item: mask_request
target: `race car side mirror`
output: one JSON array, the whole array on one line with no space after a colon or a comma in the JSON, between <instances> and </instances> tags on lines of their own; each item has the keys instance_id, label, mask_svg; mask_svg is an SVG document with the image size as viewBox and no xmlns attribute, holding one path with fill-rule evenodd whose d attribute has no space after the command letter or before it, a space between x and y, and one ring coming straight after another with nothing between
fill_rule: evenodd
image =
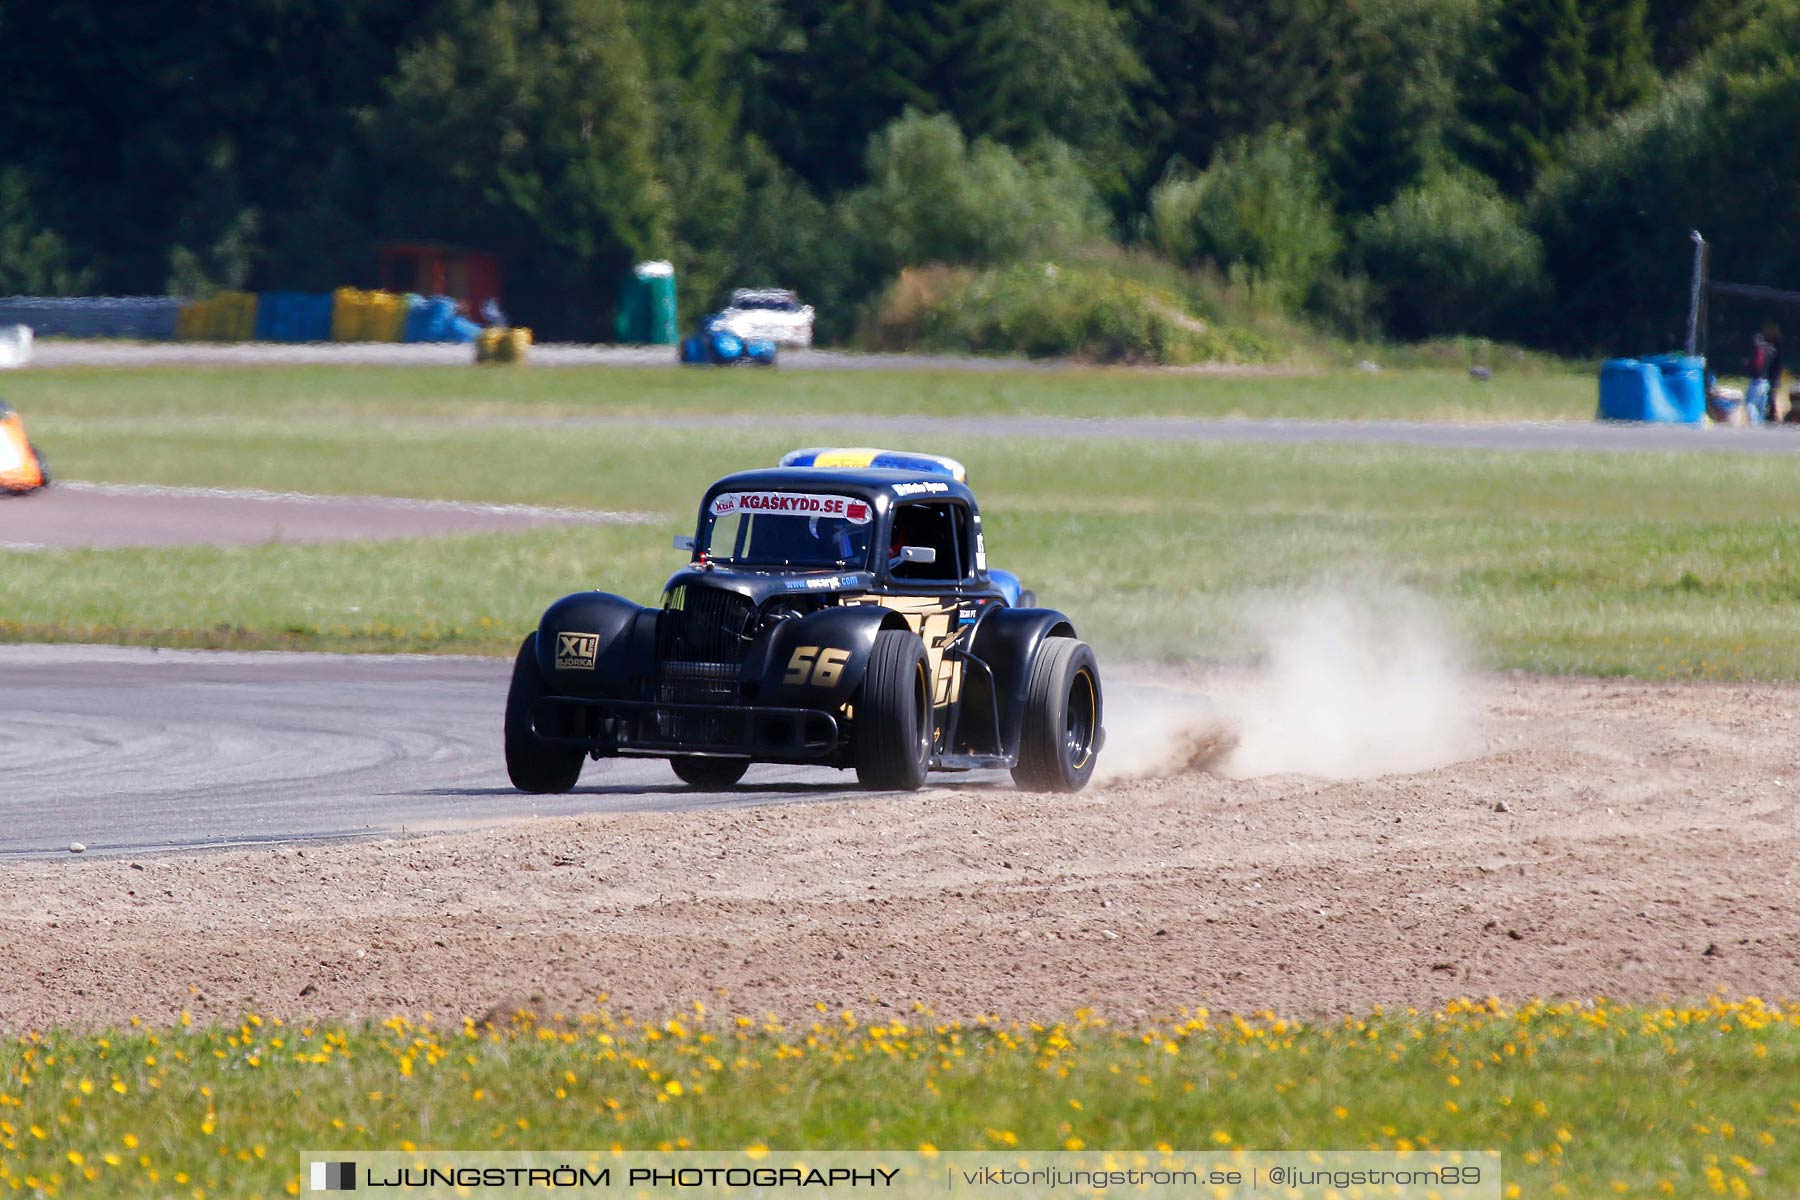
<instances>
[{"instance_id":1,"label":"race car side mirror","mask_svg":"<svg viewBox=\"0 0 1800 1200\"><path fill-rule=\"evenodd\" d=\"M900 553L900 560L904 563L915 563L927 565L935 564L937 557L936 549L932 547L912 546L902 546Z\"/></svg>"},{"instance_id":2,"label":"race car side mirror","mask_svg":"<svg viewBox=\"0 0 1800 1200\"><path fill-rule=\"evenodd\" d=\"M675 535L673 539L673 546L677 549L687 551L691 553L695 548L696 543L694 535Z\"/></svg>"}]
</instances>

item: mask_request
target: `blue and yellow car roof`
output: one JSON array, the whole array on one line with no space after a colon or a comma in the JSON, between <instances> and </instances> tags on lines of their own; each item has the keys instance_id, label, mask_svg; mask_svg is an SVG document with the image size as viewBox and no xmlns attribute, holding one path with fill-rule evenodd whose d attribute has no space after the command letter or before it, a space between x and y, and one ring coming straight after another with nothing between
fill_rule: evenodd
<instances>
[{"instance_id":1,"label":"blue and yellow car roof","mask_svg":"<svg viewBox=\"0 0 1800 1200\"><path fill-rule=\"evenodd\" d=\"M958 461L947 456L869 448L806 448L792 451L782 457L779 467L895 470L943 477L961 483L967 482L966 468Z\"/></svg>"}]
</instances>

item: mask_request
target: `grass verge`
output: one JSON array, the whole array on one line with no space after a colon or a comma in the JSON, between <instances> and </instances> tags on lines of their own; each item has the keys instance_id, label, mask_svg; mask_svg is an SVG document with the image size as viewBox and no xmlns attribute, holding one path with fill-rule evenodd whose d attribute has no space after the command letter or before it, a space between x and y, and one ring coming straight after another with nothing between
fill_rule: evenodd
<instances>
[{"instance_id":1,"label":"grass verge","mask_svg":"<svg viewBox=\"0 0 1800 1200\"><path fill-rule=\"evenodd\" d=\"M5 397L23 412L34 434L54 454L48 425L40 434L38 422L68 418L110 421L133 417L162 422L260 417L323 429L339 421L504 416L808 413L1036 414L1082 416L1150 415L1487 420L1591 419L1596 396L1593 375L1557 365L1497 365L1492 381L1475 383L1460 366L1366 372L1344 369L1286 378L1093 368L961 371L906 370L748 371L598 368L491 369L422 367L66 368L17 372L5 381Z\"/></svg>"},{"instance_id":2,"label":"grass verge","mask_svg":"<svg viewBox=\"0 0 1800 1200\"><path fill-rule=\"evenodd\" d=\"M1379 1014L1318 1024L1187 1012L1172 1020L1116 1028L1086 1013L1059 1025L942 1022L922 1012L863 1020L846 1010L787 1025L771 1017L707 1020L703 1006L653 1025L599 1015L539 1021L522 1014L479 1023L393 1020L359 1027L287 1025L248 1014L237 1027L30 1034L0 1045L0 1182L40 1195L277 1196L299 1191L296 1156L303 1149L741 1149L1026 1149L1501 1150L1508 1196L1787 1196L1800 1187L1800 1007L1718 1000L1688 1007L1632 1008L1605 1003L1454 1003L1437 1012Z\"/></svg>"},{"instance_id":3,"label":"grass verge","mask_svg":"<svg viewBox=\"0 0 1800 1200\"><path fill-rule=\"evenodd\" d=\"M1776 457L1476 453L1362 446L1237 446L1179 443L973 439L957 446L982 497L995 562L1021 572L1047 602L1066 608L1105 655L1143 659L1231 658L1242 650L1246 622L1269 596L1301 588L1400 584L1431 596L1468 635L1478 663L1542 671L1694 678L1800 678L1800 643L1792 635L1794 522L1787 516L1800 465ZM402 435L352 422L300 433L284 426L84 427L66 443L71 475L96 475L109 463L134 480L640 509L663 514L663 524L380 543L0 554L0 638L231 647L510 653L549 599L598 586L649 602L680 561L667 536L691 528L693 503L715 474L772 461L794 438L739 429L697 448L697 433L616 422L599 431L415 426ZM857 437L854 423L819 430L820 437Z\"/></svg>"}]
</instances>

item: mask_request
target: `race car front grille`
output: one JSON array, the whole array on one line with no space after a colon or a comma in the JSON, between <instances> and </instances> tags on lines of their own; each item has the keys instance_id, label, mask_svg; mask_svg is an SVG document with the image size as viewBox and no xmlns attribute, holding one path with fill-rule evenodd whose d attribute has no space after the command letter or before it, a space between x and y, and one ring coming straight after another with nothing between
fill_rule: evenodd
<instances>
[{"instance_id":1,"label":"race car front grille","mask_svg":"<svg viewBox=\"0 0 1800 1200\"><path fill-rule=\"evenodd\" d=\"M739 688L739 672L755 623L757 609L750 600L734 592L705 586L681 585L670 592L659 624L658 701L675 705L734 706L743 703ZM732 741L741 733L734 718L726 714L681 708L659 710L656 720L657 733L662 739L689 744L716 744Z\"/></svg>"},{"instance_id":2,"label":"race car front grille","mask_svg":"<svg viewBox=\"0 0 1800 1200\"><path fill-rule=\"evenodd\" d=\"M740 700L738 670L735 664L668 660L661 665L659 699L676 703L703 704L729 704L736 703Z\"/></svg>"},{"instance_id":3,"label":"race car front grille","mask_svg":"<svg viewBox=\"0 0 1800 1200\"><path fill-rule=\"evenodd\" d=\"M740 704L738 668L735 664L665 660L661 665L657 699L666 704L734 706ZM658 710L657 732L663 739L694 744L721 744L735 740L739 730L738 718L732 713L679 708Z\"/></svg>"},{"instance_id":4,"label":"race car front grille","mask_svg":"<svg viewBox=\"0 0 1800 1200\"><path fill-rule=\"evenodd\" d=\"M663 613L659 631L659 660L664 662L740 664L755 628L756 606L748 599L736 593L716 588L684 585L671 590Z\"/></svg>"}]
</instances>

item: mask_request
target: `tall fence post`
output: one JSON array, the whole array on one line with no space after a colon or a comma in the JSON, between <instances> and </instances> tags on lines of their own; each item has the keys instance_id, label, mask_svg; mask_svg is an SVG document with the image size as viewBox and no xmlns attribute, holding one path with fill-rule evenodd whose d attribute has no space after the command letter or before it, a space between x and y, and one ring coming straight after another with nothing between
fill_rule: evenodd
<instances>
[{"instance_id":1,"label":"tall fence post","mask_svg":"<svg viewBox=\"0 0 1800 1200\"><path fill-rule=\"evenodd\" d=\"M1706 243L1698 230L1690 230L1690 238L1694 246L1694 252L1688 313L1685 352L1688 357L1694 357L1697 352L1704 281Z\"/></svg>"}]
</instances>

